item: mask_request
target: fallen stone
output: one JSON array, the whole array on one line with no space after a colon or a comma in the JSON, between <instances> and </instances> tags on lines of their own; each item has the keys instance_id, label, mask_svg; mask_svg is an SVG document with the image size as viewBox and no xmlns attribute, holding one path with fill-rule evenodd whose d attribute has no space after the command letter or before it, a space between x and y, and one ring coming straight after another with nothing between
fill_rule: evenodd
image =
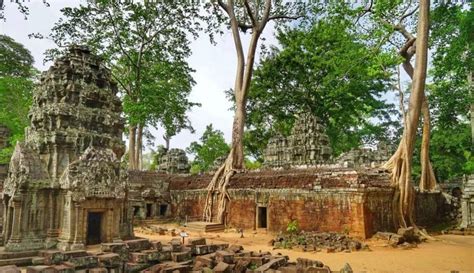
<instances>
[{"instance_id":1,"label":"fallen stone","mask_svg":"<svg viewBox=\"0 0 474 273\"><path fill-rule=\"evenodd\" d=\"M33 257L32 260L32 264L35 265L45 265L46 263L46 258L42 257Z\"/></svg>"},{"instance_id":2,"label":"fallen stone","mask_svg":"<svg viewBox=\"0 0 474 273\"><path fill-rule=\"evenodd\" d=\"M65 264L60 264L62 265L54 265L53 267L55 271L55 273L75 273L75 269L74 266Z\"/></svg>"},{"instance_id":3,"label":"fallen stone","mask_svg":"<svg viewBox=\"0 0 474 273\"><path fill-rule=\"evenodd\" d=\"M122 260L119 254L115 253L104 253L106 254L99 255L97 256L99 261L101 265L108 267L114 267L122 265Z\"/></svg>"},{"instance_id":4,"label":"fallen stone","mask_svg":"<svg viewBox=\"0 0 474 273\"><path fill-rule=\"evenodd\" d=\"M49 265L54 264L58 264L65 260L65 258L63 254L63 252L56 250L45 250L47 251L42 251L41 250L40 255L45 258L45 264Z\"/></svg>"},{"instance_id":5,"label":"fallen stone","mask_svg":"<svg viewBox=\"0 0 474 273\"><path fill-rule=\"evenodd\" d=\"M130 262L125 264L125 272L137 272L145 269L149 267L149 265L145 263L130 263Z\"/></svg>"},{"instance_id":6,"label":"fallen stone","mask_svg":"<svg viewBox=\"0 0 474 273\"><path fill-rule=\"evenodd\" d=\"M67 261L71 264L77 269L78 268L91 268L96 267L99 265L99 261L97 256L84 256L80 257L77 257L71 258Z\"/></svg>"},{"instance_id":7,"label":"fallen stone","mask_svg":"<svg viewBox=\"0 0 474 273\"><path fill-rule=\"evenodd\" d=\"M397 232L397 234L403 237L404 239L404 241L411 243L420 241L418 234L416 234L414 227L410 227L406 228L399 228Z\"/></svg>"},{"instance_id":8,"label":"fallen stone","mask_svg":"<svg viewBox=\"0 0 474 273\"><path fill-rule=\"evenodd\" d=\"M100 267L98 268L93 268L88 270L88 273L108 273L108 270L106 268Z\"/></svg>"},{"instance_id":9,"label":"fallen stone","mask_svg":"<svg viewBox=\"0 0 474 273\"><path fill-rule=\"evenodd\" d=\"M147 255L147 260L155 262L160 261L160 251L158 250L153 249L151 250L146 250L142 251L142 253Z\"/></svg>"},{"instance_id":10,"label":"fallen stone","mask_svg":"<svg viewBox=\"0 0 474 273\"><path fill-rule=\"evenodd\" d=\"M124 243L102 243L101 246L101 251L104 252L110 252L117 253L121 252L124 248L127 248L127 245Z\"/></svg>"},{"instance_id":11,"label":"fallen stone","mask_svg":"<svg viewBox=\"0 0 474 273\"><path fill-rule=\"evenodd\" d=\"M343 268L338 272L341 273L353 273L353 271L351 267L348 263L346 263Z\"/></svg>"},{"instance_id":12,"label":"fallen stone","mask_svg":"<svg viewBox=\"0 0 474 273\"><path fill-rule=\"evenodd\" d=\"M235 266L233 270L234 273L244 273L247 269L250 263L250 261L246 260L238 260L235 264Z\"/></svg>"},{"instance_id":13,"label":"fallen stone","mask_svg":"<svg viewBox=\"0 0 474 273\"><path fill-rule=\"evenodd\" d=\"M188 243L195 246L198 245L206 245L206 239L204 238L190 238L188 241Z\"/></svg>"},{"instance_id":14,"label":"fallen stone","mask_svg":"<svg viewBox=\"0 0 474 273\"><path fill-rule=\"evenodd\" d=\"M211 268L215 266L215 262L212 256L208 254L208 255L197 256L195 259L196 262L200 262L201 263L203 267L207 267Z\"/></svg>"},{"instance_id":15,"label":"fallen stone","mask_svg":"<svg viewBox=\"0 0 474 273\"><path fill-rule=\"evenodd\" d=\"M162 246L161 242L157 241L152 241L151 244L153 249L156 250L160 251L162 250Z\"/></svg>"},{"instance_id":16,"label":"fallen stone","mask_svg":"<svg viewBox=\"0 0 474 273\"><path fill-rule=\"evenodd\" d=\"M148 262L147 255L146 253L136 252L132 252L134 253L130 253L130 262L135 263L146 263Z\"/></svg>"},{"instance_id":17,"label":"fallen stone","mask_svg":"<svg viewBox=\"0 0 474 273\"><path fill-rule=\"evenodd\" d=\"M277 269L282 266L286 265L286 259L284 258L280 258L276 259L273 259L254 270L255 272L260 273L266 272L270 269Z\"/></svg>"},{"instance_id":18,"label":"fallen stone","mask_svg":"<svg viewBox=\"0 0 474 273\"><path fill-rule=\"evenodd\" d=\"M55 273L55 269L51 266L40 265L38 266L28 266L26 270L26 273ZM1 270L0 268L0 272L2 272Z\"/></svg>"},{"instance_id":19,"label":"fallen stone","mask_svg":"<svg viewBox=\"0 0 474 273\"><path fill-rule=\"evenodd\" d=\"M325 266L321 267L312 267L306 268L304 272L307 273L331 273L331 271L328 266Z\"/></svg>"},{"instance_id":20,"label":"fallen stone","mask_svg":"<svg viewBox=\"0 0 474 273\"><path fill-rule=\"evenodd\" d=\"M193 253L197 255L204 255L210 253L209 248L209 246L207 245L196 245L194 248Z\"/></svg>"},{"instance_id":21,"label":"fallen stone","mask_svg":"<svg viewBox=\"0 0 474 273\"><path fill-rule=\"evenodd\" d=\"M230 245L228 249L227 250L232 252L236 254L237 253L241 253L239 252L243 251L243 247L240 245Z\"/></svg>"},{"instance_id":22,"label":"fallen stone","mask_svg":"<svg viewBox=\"0 0 474 273\"><path fill-rule=\"evenodd\" d=\"M297 258L297 266L302 268L313 267L323 267L324 265L321 261L304 258Z\"/></svg>"},{"instance_id":23,"label":"fallen stone","mask_svg":"<svg viewBox=\"0 0 474 273\"><path fill-rule=\"evenodd\" d=\"M215 255L216 261L217 263L222 262L229 264L235 263L234 262L234 254L230 252L226 251L223 251L221 250L216 252L216 257Z\"/></svg>"},{"instance_id":24,"label":"fallen stone","mask_svg":"<svg viewBox=\"0 0 474 273\"><path fill-rule=\"evenodd\" d=\"M182 262L187 261L192 259L190 250L185 252L175 252L171 253L172 259L175 262Z\"/></svg>"},{"instance_id":25,"label":"fallen stone","mask_svg":"<svg viewBox=\"0 0 474 273\"><path fill-rule=\"evenodd\" d=\"M21 273L20 269L17 266L13 265L9 265L7 266L1 266L0 268L0 272L5 273Z\"/></svg>"},{"instance_id":26,"label":"fallen stone","mask_svg":"<svg viewBox=\"0 0 474 273\"><path fill-rule=\"evenodd\" d=\"M230 271L229 264L228 264L224 262L219 262L213 269L214 272L217 273L230 273Z\"/></svg>"},{"instance_id":27,"label":"fallen stone","mask_svg":"<svg viewBox=\"0 0 474 273\"><path fill-rule=\"evenodd\" d=\"M151 244L149 240L147 239L135 239L133 240L128 240L123 242L127 245L127 246L130 252L137 252L142 250L146 250L151 248Z\"/></svg>"},{"instance_id":28,"label":"fallen stone","mask_svg":"<svg viewBox=\"0 0 474 273\"><path fill-rule=\"evenodd\" d=\"M165 261L170 261L172 260L171 251L166 251L164 250L159 253L159 260L160 262Z\"/></svg>"}]
</instances>

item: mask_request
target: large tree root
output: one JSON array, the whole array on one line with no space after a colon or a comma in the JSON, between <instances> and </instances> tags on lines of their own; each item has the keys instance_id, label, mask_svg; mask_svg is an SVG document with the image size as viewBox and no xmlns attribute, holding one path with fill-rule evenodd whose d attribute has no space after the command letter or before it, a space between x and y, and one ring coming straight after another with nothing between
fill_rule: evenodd
<instances>
[{"instance_id":1,"label":"large tree root","mask_svg":"<svg viewBox=\"0 0 474 273\"><path fill-rule=\"evenodd\" d=\"M236 171L233 167L233 151L232 149L226 160L222 166L215 172L213 177L207 188L207 193L203 216L204 221L209 222L213 221L213 214L214 196L217 200L217 211L216 220L220 223L225 224L225 215L228 204L230 200L230 197L227 191L227 187L230 180Z\"/></svg>"}]
</instances>

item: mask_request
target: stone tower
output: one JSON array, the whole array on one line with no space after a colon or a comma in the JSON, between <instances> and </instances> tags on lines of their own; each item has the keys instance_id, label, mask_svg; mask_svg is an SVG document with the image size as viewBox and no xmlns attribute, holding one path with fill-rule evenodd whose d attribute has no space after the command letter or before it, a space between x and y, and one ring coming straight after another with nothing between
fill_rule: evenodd
<instances>
[{"instance_id":1,"label":"stone tower","mask_svg":"<svg viewBox=\"0 0 474 273\"><path fill-rule=\"evenodd\" d=\"M47 248L56 246L63 250L83 248L87 244L120 240L122 236L128 236L126 202L125 197L126 187L125 172L120 169L120 159L124 152L122 137L124 123L121 117L121 104L117 94L117 86L111 79L110 71L103 66L100 58L91 54L87 48L79 46L72 46L64 57L57 59L49 70L43 73L39 84L33 94L33 104L29 115L30 125L26 130L25 141L16 145L10 164L9 173L4 186L4 199L5 211L3 237L7 251Z\"/></svg>"},{"instance_id":2,"label":"stone tower","mask_svg":"<svg viewBox=\"0 0 474 273\"><path fill-rule=\"evenodd\" d=\"M308 113L304 113L298 116L289 137L285 137L279 134L270 139L264 154L264 165L268 167L283 167L300 166L304 165L309 166L326 163L331 157L332 150L329 144L329 138L326 133L324 126L318 118Z\"/></svg>"}]
</instances>

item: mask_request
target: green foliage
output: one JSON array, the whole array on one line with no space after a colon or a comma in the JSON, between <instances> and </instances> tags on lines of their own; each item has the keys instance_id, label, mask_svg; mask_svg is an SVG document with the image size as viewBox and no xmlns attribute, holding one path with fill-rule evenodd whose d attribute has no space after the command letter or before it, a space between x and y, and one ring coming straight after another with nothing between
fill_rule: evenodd
<instances>
[{"instance_id":1,"label":"green foliage","mask_svg":"<svg viewBox=\"0 0 474 273\"><path fill-rule=\"evenodd\" d=\"M351 30L354 18L337 14L329 14L314 17L307 24L295 29L286 29L278 33L279 48L273 48L264 57L255 72L249 95L247 122L248 132L245 136L245 143L248 153L259 159L269 137L277 132L288 135L293 125L295 114L302 112L310 112L319 117L326 126L335 155L364 143L382 139L390 141L394 136L389 134L390 115L394 113L391 106L380 98L390 85L391 74L389 70L398 60L390 53L384 53L378 48L369 46L362 36L356 34ZM371 121L376 118L384 122L376 124Z\"/></svg>"},{"instance_id":2,"label":"green foliage","mask_svg":"<svg viewBox=\"0 0 474 273\"><path fill-rule=\"evenodd\" d=\"M261 162L257 160L253 161L247 158L245 158L245 168L248 170L254 170L258 169L262 166L262 162Z\"/></svg>"},{"instance_id":3,"label":"green foliage","mask_svg":"<svg viewBox=\"0 0 474 273\"><path fill-rule=\"evenodd\" d=\"M119 1L102 0L98 1L90 1L75 8L64 8L62 12L64 17L55 24L49 37L60 48L48 50L46 55L51 58L57 55L69 44L86 44L94 51L103 56L112 70L113 77L118 83L123 95L123 108L130 125L155 126L162 125L165 129L165 135L171 137L183 129L193 129L185 113L192 107L198 105L189 101L188 97L194 84L191 74L193 70L188 66L186 59L191 53L189 46L188 35L196 36L198 27L193 23L199 16L197 6L177 1L166 2L140 1Z\"/></svg>"},{"instance_id":4,"label":"green foliage","mask_svg":"<svg viewBox=\"0 0 474 273\"><path fill-rule=\"evenodd\" d=\"M33 68L33 58L28 50L22 45L16 42L8 36L0 35L0 124L6 126L10 131L10 135L9 142L11 146L4 149L0 150L0 163L5 163L9 162L15 143L23 139L24 135L24 130L28 123L28 113L32 100L33 79L37 73Z\"/></svg>"},{"instance_id":5,"label":"green foliage","mask_svg":"<svg viewBox=\"0 0 474 273\"><path fill-rule=\"evenodd\" d=\"M292 234L294 234L298 233L299 229L298 221L297 220L293 220L288 223L286 231Z\"/></svg>"},{"instance_id":6,"label":"green foliage","mask_svg":"<svg viewBox=\"0 0 474 273\"><path fill-rule=\"evenodd\" d=\"M189 153L195 155L195 157L191 167L191 173L198 173L208 171L212 167L217 158L227 155L229 153L230 149L229 145L226 143L222 132L218 130L214 130L212 124L209 124L200 139L200 143L196 142L192 142L186 150Z\"/></svg>"}]
</instances>

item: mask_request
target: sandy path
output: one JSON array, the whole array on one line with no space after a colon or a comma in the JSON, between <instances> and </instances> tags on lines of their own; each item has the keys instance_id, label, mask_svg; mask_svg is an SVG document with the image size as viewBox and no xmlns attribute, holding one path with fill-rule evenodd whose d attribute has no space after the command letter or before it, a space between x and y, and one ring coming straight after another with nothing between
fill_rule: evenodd
<instances>
[{"instance_id":1,"label":"sandy path","mask_svg":"<svg viewBox=\"0 0 474 273\"><path fill-rule=\"evenodd\" d=\"M398 249L382 246L381 242L376 242L368 241L371 251L361 251L349 253L339 253L305 252L297 250L280 249L274 250L267 244L273 236L264 231L260 231L253 233L245 233L242 239L237 232L207 233L188 232L191 238L205 237L209 243L219 243L240 244L247 250L260 251L271 251L274 253L281 253L290 257L290 261L300 257L315 259L319 260L326 264L333 270L339 270L347 261L355 272L377 272L386 273L391 272L395 273L414 272L450 272L454 270L461 272L474 272L474 236L467 236L449 235L435 236L439 241L424 243L413 249L408 250ZM167 235L157 235L146 232L136 228L136 236L167 242L173 237Z\"/></svg>"}]
</instances>

